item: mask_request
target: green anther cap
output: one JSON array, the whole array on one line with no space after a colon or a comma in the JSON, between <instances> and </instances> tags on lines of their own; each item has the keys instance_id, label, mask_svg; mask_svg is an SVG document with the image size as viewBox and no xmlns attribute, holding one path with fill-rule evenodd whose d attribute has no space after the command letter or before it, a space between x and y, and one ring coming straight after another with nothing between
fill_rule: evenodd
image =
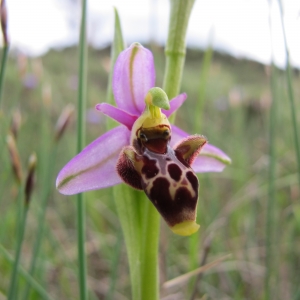
<instances>
[{"instance_id":1,"label":"green anther cap","mask_svg":"<svg viewBox=\"0 0 300 300\"><path fill-rule=\"evenodd\" d=\"M169 100L167 95L161 88L157 87L154 87L150 89L146 96L145 101L147 105L152 105L162 109L169 110L170 108Z\"/></svg>"}]
</instances>

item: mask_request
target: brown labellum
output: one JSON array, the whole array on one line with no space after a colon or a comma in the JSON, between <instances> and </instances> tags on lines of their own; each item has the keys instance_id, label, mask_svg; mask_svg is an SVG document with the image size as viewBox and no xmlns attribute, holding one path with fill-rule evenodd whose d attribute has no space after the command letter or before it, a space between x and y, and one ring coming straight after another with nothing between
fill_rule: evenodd
<instances>
[{"instance_id":1,"label":"brown labellum","mask_svg":"<svg viewBox=\"0 0 300 300\"><path fill-rule=\"evenodd\" d=\"M192 163L199 153L201 149L207 142L203 136L199 135L193 135L181 141L174 149L170 146L171 130L169 126L164 125L145 129L141 127L137 134L137 140L133 142L134 147L130 146L124 148L119 158L117 165L117 170L122 179L128 184L135 188L143 189L148 197L174 232L183 235L188 235L198 230L199 226L195 223L199 184L197 177L191 167Z\"/></svg>"}]
</instances>

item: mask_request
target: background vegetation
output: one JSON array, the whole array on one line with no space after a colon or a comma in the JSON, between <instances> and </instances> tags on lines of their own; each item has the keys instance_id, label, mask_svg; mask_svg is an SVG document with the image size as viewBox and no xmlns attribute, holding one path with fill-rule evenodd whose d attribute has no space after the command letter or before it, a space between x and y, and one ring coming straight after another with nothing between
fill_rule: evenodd
<instances>
[{"instance_id":1,"label":"background vegetation","mask_svg":"<svg viewBox=\"0 0 300 300\"><path fill-rule=\"evenodd\" d=\"M200 199L198 209L198 220L201 225L200 232L190 238L175 236L162 221L160 249L160 275L163 299L191 299L196 284L198 291L193 299L265 299L267 280L272 284L271 299L300 299L299 285L300 279L299 239L300 223L299 185L292 127L285 75L284 71L276 70L275 86L271 89L270 67L216 53L209 59L210 50L205 53L188 49L181 91L188 93L188 99L176 115L176 123L188 132L204 134L211 143L224 150L232 159L232 165L227 167L223 173L200 174ZM16 250L16 237L20 223L20 206L18 202L19 185L15 177L7 145L7 135L12 128L12 124L20 124L16 138L16 143L24 174L26 174L28 158L32 152L36 152L38 160L35 185L26 222L25 236L21 254L21 266L19 281L19 299L56 299L78 299L77 275L75 199L61 195L54 189L57 172L76 154L76 122L74 114L62 136L56 140L56 123L64 108L69 104L76 105L77 91L77 49L71 48L60 51L52 51L43 57L30 59L18 54L11 54L7 64L0 116L0 300L7 294L12 268L12 259ZM130 285L125 247L110 188L86 193L87 215L87 233L88 281L91 299L130 299ZM105 102L109 67L109 49L101 50L89 49L88 68L88 88L87 144L105 132L106 117L102 116L93 109L96 103ZM275 194L269 198L270 110L272 99L272 92L277 96L276 121L272 126L275 136L272 150L275 154ZM167 281L193 270L226 254L231 254L225 261L207 271L201 278L192 277L188 280L181 279L174 286L166 285ZM164 65L163 49L153 45L157 75L157 87L162 85ZM299 73L295 71L293 75L293 84L296 102L296 110L300 111L299 98L300 94ZM30 271L32 257L36 258L34 273ZM40 237L41 219L46 223ZM40 252L36 250L37 237L41 244ZM28 282L34 282L28 295Z\"/></svg>"}]
</instances>

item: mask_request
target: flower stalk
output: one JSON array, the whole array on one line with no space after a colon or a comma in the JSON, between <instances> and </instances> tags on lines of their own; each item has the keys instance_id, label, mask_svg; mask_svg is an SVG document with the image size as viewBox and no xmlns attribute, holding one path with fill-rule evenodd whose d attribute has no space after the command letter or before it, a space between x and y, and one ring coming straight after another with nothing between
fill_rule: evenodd
<instances>
[{"instance_id":1,"label":"flower stalk","mask_svg":"<svg viewBox=\"0 0 300 300\"><path fill-rule=\"evenodd\" d=\"M181 82L186 53L186 35L188 24L189 19L195 0L170 0L171 10L170 14L169 25L168 37L165 49L166 63L163 88L170 100L174 97L179 93Z\"/></svg>"},{"instance_id":2,"label":"flower stalk","mask_svg":"<svg viewBox=\"0 0 300 300\"><path fill-rule=\"evenodd\" d=\"M131 292L132 292L131 299L134 300L142 299L141 282L142 278L141 277L142 274L141 269L141 235L141 215L144 199L140 199L140 192L134 190L128 186L123 184L114 187L113 192L114 197L118 214L123 232L125 240L127 253L130 272Z\"/></svg>"},{"instance_id":3,"label":"flower stalk","mask_svg":"<svg viewBox=\"0 0 300 300\"><path fill-rule=\"evenodd\" d=\"M79 77L78 96L77 133L77 152L79 153L84 148L85 144L85 115L86 105L85 101L86 97L86 59L87 54L86 47L86 22L87 0L82 0L81 24L80 31L79 54ZM85 241L85 204L84 197L82 193L77 195L77 246L78 252L79 274L79 289L80 299L84 300L88 299L86 272Z\"/></svg>"},{"instance_id":4,"label":"flower stalk","mask_svg":"<svg viewBox=\"0 0 300 300\"><path fill-rule=\"evenodd\" d=\"M145 201L145 217L143 229L143 234L141 258L141 288L142 292L143 300L159 299L159 281L158 258L159 239L160 233L160 217L158 213L155 208L150 201Z\"/></svg>"}]
</instances>

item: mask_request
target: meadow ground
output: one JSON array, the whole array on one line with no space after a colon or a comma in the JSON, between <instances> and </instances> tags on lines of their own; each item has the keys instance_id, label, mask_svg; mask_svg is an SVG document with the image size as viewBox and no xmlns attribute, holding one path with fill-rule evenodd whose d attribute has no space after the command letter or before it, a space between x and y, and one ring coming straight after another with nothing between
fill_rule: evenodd
<instances>
[{"instance_id":1,"label":"meadow ground","mask_svg":"<svg viewBox=\"0 0 300 300\"><path fill-rule=\"evenodd\" d=\"M205 53L189 49L187 55L181 90L188 94L188 99L176 114L176 123L189 133L199 133L205 135L211 143L224 150L232 159L232 164L221 173L199 174L200 198L198 208L198 221L201 225L200 232L188 238L176 236L161 221L160 260L160 276L163 299L191 299L196 279L183 280L171 287L162 284L199 267L205 255L205 264L225 255L230 254L223 262L210 269L199 279L197 299L266 299L266 281L272 284L272 299L300 299L300 253L300 194L297 164L285 72L276 69L275 84L271 89L271 68L251 61L237 59L221 54L214 53L211 59L204 60ZM7 144L7 135L13 124L21 124L17 131L16 144L20 157L23 173L26 174L28 158L32 152L36 152L38 160L35 187L31 198L21 256L21 264L24 269L20 274L18 299L48 299L78 299L76 241L76 210L74 198L61 195L55 190L55 179L58 172L76 153L76 112L72 117L62 136L56 140L56 123L63 109L69 104L73 104L76 111L78 59L76 47L59 51L52 51L43 57L31 59L12 54L8 60L0 113L0 300L7 293L16 245L16 235L19 222L20 206L18 202L19 186L13 171ZM86 193L86 202L88 281L91 299L130 299L130 286L125 246L110 188ZM88 62L87 107L87 144L105 132L106 119L94 110L95 104L105 101L109 66L109 50L89 49ZM153 46L157 76L156 86L161 86L164 68L164 54L161 48ZM37 237L42 244L35 263L34 282L28 297L28 274L35 251ZM300 112L300 81L299 72L293 71L293 85L296 102L296 111ZM277 101L275 114L276 119L270 128L270 109L275 94ZM275 168L270 172L270 153L275 153ZM39 236L40 220L46 221L43 233ZM271 178L275 179L274 192L270 194ZM270 150L270 133L273 129L274 142ZM47 205L45 216L42 209Z\"/></svg>"}]
</instances>

